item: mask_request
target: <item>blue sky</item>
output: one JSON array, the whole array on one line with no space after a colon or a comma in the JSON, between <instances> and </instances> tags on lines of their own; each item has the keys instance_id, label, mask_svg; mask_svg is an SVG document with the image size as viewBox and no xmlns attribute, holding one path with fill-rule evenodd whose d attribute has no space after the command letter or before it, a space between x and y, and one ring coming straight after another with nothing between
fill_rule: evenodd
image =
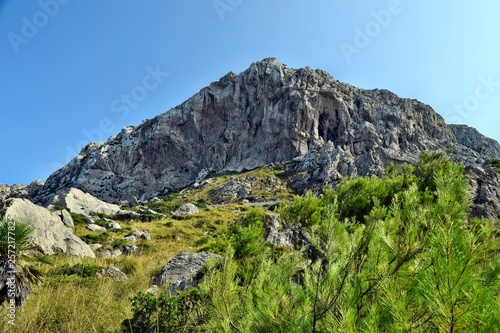
<instances>
[{"instance_id":1,"label":"blue sky","mask_svg":"<svg viewBox=\"0 0 500 333\"><path fill-rule=\"evenodd\" d=\"M230 71L241 72L253 62L272 55L294 69L306 66L324 69L337 79L364 88L386 88L403 97L415 98L431 106L449 122L469 124L484 134L499 140L500 70L500 45L498 41L500 2L496 0L461 1L441 0L368 0L350 1L328 0L303 1L295 0L147 0L0 0L0 184L28 183L35 179L43 180L77 154L82 146L90 141L105 140L126 125L136 125L179 104L204 87Z\"/></svg>"}]
</instances>

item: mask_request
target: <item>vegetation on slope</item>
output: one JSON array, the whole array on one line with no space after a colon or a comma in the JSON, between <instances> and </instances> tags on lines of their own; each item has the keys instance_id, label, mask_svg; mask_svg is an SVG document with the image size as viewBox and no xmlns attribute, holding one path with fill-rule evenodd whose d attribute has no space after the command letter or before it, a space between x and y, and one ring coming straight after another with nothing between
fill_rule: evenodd
<instances>
[{"instance_id":1,"label":"vegetation on slope","mask_svg":"<svg viewBox=\"0 0 500 333\"><path fill-rule=\"evenodd\" d=\"M304 332L492 332L500 327L500 268L499 251L494 232L486 221L468 220L471 201L462 167L453 164L441 155L422 155L422 163L415 169L407 165L401 172L391 167L383 179L360 178L343 182L336 191L327 187L320 198L308 194L281 208L281 217L288 223L299 223L309 231L312 243L321 255L314 261L297 252L273 248L262 242L262 224L254 211L232 231L223 262L213 263L199 288L175 297L163 293L158 298L140 293L134 298L132 319L123 322L123 332L148 332ZM146 312L143 306L153 304Z\"/></svg>"},{"instance_id":2,"label":"vegetation on slope","mask_svg":"<svg viewBox=\"0 0 500 333\"><path fill-rule=\"evenodd\" d=\"M121 222L123 231L91 233L78 223L74 232L91 243L98 240L109 249L122 244L123 236L137 229L149 231L153 240L138 242L140 250L132 256L112 258L80 259L52 256L53 266L36 266L46 274L45 285L34 288L33 293L16 315L16 327L10 327L5 316L0 318L0 330L6 332L299 332L494 332L500 325L500 245L497 233L488 221L468 219L471 200L462 168L438 154L425 154L419 166L389 167L383 179L371 178L346 179L335 190L326 187L320 197L308 193L285 203L277 210L284 225L301 225L308 233L316 257L308 257L307 252L274 247L263 240L262 208L250 208L243 204L219 205L214 193L233 179L244 183L253 177L263 190L254 191L256 200L289 199L290 192L283 190L266 196L266 177L275 177L278 184L283 185L279 168L264 168L243 174L214 177L204 185L164 197L162 202L150 204L150 209L166 215L186 201L197 202L201 213L181 219L168 217L154 222ZM166 293L144 294L153 277L166 262L180 251L210 251L223 255L225 260L210 263L201 286L173 297ZM93 271L114 264L129 276L128 281L120 282L94 276ZM0 311L7 314L7 308L3 306Z\"/></svg>"}]
</instances>

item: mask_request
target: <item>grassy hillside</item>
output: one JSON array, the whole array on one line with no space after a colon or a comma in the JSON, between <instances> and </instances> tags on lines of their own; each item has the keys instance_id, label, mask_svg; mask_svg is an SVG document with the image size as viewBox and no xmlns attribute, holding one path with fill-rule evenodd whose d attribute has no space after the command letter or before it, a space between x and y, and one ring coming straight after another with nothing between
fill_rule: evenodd
<instances>
[{"instance_id":1,"label":"grassy hillside","mask_svg":"<svg viewBox=\"0 0 500 333\"><path fill-rule=\"evenodd\" d=\"M80 222L75 225L75 233L89 243L102 243L103 250L130 245L123 238L136 230L147 230L153 238L149 241L138 240L139 251L133 255L92 259L67 258L61 255L51 256L52 265L38 265L46 277L43 285L37 287L17 314L15 328L8 324L6 315L0 316L0 332L122 332L135 325L135 332L321 332L492 332L500 326L500 242L496 221L471 220L468 216L471 200L461 167L451 163L441 155L425 155L419 167L389 168L384 179L364 178L345 180L335 191L327 187L320 197L309 194L294 197L286 185L286 178L280 166L263 168L244 173L212 177L178 193L169 194L160 201L147 203L145 207L127 207L136 210L148 208L167 217L149 222L120 222L122 230L91 232ZM131 298L155 303L156 297L139 294L150 287L152 277L179 251L212 251L225 256L225 260L210 267L203 283L191 293L172 297L160 294L167 303L157 303L156 311L145 313L140 306L132 306ZM246 201L285 201L278 210L284 227L299 226L307 234L315 256L281 247L274 247L264 242L262 220L264 209L250 207ZM95 271L112 264L128 275L128 281L120 282L95 276ZM200 213L189 217L173 218L169 214L185 202L197 203ZM0 309L0 313L8 314L5 303Z\"/></svg>"}]
</instances>

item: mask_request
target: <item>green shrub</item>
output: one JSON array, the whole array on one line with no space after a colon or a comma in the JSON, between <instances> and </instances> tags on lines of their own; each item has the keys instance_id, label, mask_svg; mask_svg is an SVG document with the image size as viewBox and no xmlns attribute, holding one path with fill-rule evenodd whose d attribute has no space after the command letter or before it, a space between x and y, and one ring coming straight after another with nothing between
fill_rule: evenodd
<instances>
[{"instance_id":1,"label":"green shrub","mask_svg":"<svg viewBox=\"0 0 500 333\"><path fill-rule=\"evenodd\" d=\"M498 173L500 173L500 159L496 159L494 158L489 161L489 164L492 168L494 170Z\"/></svg>"},{"instance_id":2,"label":"green shrub","mask_svg":"<svg viewBox=\"0 0 500 333\"><path fill-rule=\"evenodd\" d=\"M111 239L111 236L109 232L105 231L104 232L92 234L89 234L81 237L82 240L88 244L91 244L98 243L103 245Z\"/></svg>"},{"instance_id":3,"label":"green shrub","mask_svg":"<svg viewBox=\"0 0 500 333\"><path fill-rule=\"evenodd\" d=\"M56 269L53 273L53 275L76 275L83 278L86 277L96 277L97 273L104 269L103 266L84 263L80 263L72 266L66 264Z\"/></svg>"},{"instance_id":4,"label":"green shrub","mask_svg":"<svg viewBox=\"0 0 500 333\"><path fill-rule=\"evenodd\" d=\"M177 209L181 206L181 204L177 202L160 201L158 202L148 202L146 205L151 209L159 213L164 214L169 214Z\"/></svg>"},{"instance_id":5,"label":"green shrub","mask_svg":"<svg viewBox=\"0 0 500 333\"><path fill-rule=\"evenodd\" d=\"M199 208L200 208L204 209L207 208L207 204L208 204L206 199L204 198L202 198L198 200L197 201L195 205Z\"/></svg>"},{"instance_id":6,"label":"green shrub","mask_svg":"<svg viewBox=\"0 0 500 333\"><path fill-rule=\"evenodd\" d=\"M188 292L181 292L176 296L171 296L166 292L161 293L157 296L151 293L140 293L131 299L133 315L131 319L127 319L122 322L122 332L144 333L153 332L179 332L194 331L195 328L208 320L203 310L203 306L204 296L198 288L191 288Z\"/></svg>"},{"instance_id":7,"label":"green shrub","mask_svg":"<svg viewBox=\"0 0 500 333\"><path fill-rule=\"evenodd\" d=\"M72 212L70 210L70 214L72 218L75 225L87 225L87 217L81 214Z\"/></svg>"}]
</instances>

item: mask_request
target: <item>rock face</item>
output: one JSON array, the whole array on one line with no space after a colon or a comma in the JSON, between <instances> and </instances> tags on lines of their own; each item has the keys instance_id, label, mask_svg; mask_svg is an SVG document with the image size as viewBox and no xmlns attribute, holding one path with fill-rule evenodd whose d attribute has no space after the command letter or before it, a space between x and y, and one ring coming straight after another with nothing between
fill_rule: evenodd
<instances>
[{"instance_id":1,"label":"rock face","mask_svg":"<svg viewBox=\"0 0 500 333\"><path fill-rule=\"evenodd\" d=\"M16 219L27 221L33 228L34 232L32 239L33 244L38 246L44 254L52 254L57 252L61 252L71 256L76 256L81 257L86 256L95 258L95 255L88 245L75 235L71 229L66 227L58 215L32 203L29 200L16 198L9 201L0 211L0 217Z\"/></svg>"},{"instance_id":2,"label":"rock face","mask_svg":"<svg viewBox=\"0 0 500 333\"><path fill-rule=\"evenodd\" d=\"M153 285L168 285L168 290L171 294L175 294L177 290L185 290L198 284L203 274L202 270L209 259L223 259L220 255L205 252L197 253L190 253L184 252L177 255L167 263L153 279Z\"/></svg>"},{"instance_id":3,"label":"rock face","mask_svg":"<svg viewBox=\"0 0 500 333\"><path fill-rule=\"evenodd\" d=\"M403 99L386 90L364 90L337 81L324 71L308 68L292 69L272 57L253 64L241 74L230 73L208 86L180 105L136 127L127 127L107 142L89 144L68 165L51 175L41 190L36 193L35 201L45 203L53 194L75 187L104 201L116 203L138 199L145 200L190 185L210 173L241 171L275 163L289 162L296 159L296 169L307 174L296 179L296 186L309 186L327 181L335 182L345 176L380 175L389 163L417 163L421 151L439 151L450 152L456 160L477 168L483 168L489 158L500 158L500 147L498 143L481 135L471 128L447 124L431 107L412 99Z\"/></svg>"}]
</instances>

